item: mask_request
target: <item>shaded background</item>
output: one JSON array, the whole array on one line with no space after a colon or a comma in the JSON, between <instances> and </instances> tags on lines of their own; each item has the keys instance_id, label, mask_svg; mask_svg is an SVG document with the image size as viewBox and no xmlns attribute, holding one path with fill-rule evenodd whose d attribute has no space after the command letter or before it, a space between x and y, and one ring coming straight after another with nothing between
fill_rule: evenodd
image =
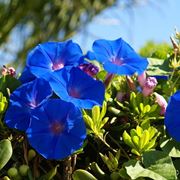
<instances>
[{"instance_id":1,"label":"shaded background","mask_svg":"<svg viewBox=\"0 0 180 180\"><path fill-rule=\"evenodd\" d=\"M122 37L132 45L137 51L144 45L147 40L152 40L156 42L170 42L169 37L174 31L175 26L180 30L180 15L179 11L180 5L180 0L30 0L0 0L0 65L12 63L16 66L24 66L28 49L29 50L37 44L46 41L62 41L71 38L81 46L84 52L91 48L93 41L100 38L111 39L115 39Z\"/></svg>"}]
</instances>

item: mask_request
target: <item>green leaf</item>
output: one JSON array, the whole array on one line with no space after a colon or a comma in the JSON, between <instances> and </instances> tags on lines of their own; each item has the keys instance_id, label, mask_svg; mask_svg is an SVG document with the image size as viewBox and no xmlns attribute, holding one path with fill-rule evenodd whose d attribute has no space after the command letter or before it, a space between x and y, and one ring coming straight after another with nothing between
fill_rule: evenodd
<instances>
[{"instance_id":1,"label":"green leaf","mask_svg":"<svg viewBox=\"0 0 180 180\"><path fill-rule=\"evenodd\" d=\"M7 91L7 89L9 89L11 93L18 87L21 85L20 81L13 77L9 75L5 75L7 76L2 76L0 79L0 90L4 95L4 96L8 97L9 95Z\"/></svg>"},{"instance_id":2,"label":"green leaf","mask_svg":"<svg viewBox=\"0 0 180 180\"><path fill-rule=\"evenodd\" d=\"M149 76L160 75L167 75L171 73L171 69L169 67L169 61L167 60L158 59L154 58L148 58L148 60L149 64L147 69L146 71Z\"/></svg>"},{"instance_id":3,"label":"green leaf","mask_svg":"<svg viewBox=\"0 0 180 180\"><path fill-rule=\"evenodd\" d=\"M105 116L107 109L107 102L104 101L102 107L101 114L100 115L100 119L103 119L104 115Z\"/></svg>"},{"instance_id":4,"label":"green leaf","mask_svg":"<svg viewBox=\"0 0 180 180\"><path fill-rule=\"evenodd\" d=\"M79 169L75 171L72 175L73 180L97 180L97 178L92 175L92 174L87 171L82 169Z\"/></svg>"},{"instance_id":5,"label":"green leaf","mask_svg":"<svg viewBox=\"0 0 180 180\"><path fill-rule=\"evenodd\" d=\"M139 143L139 148L142 149L143 149L144 146L148 143L150 138L149 139L149 134L148 130L144 130L143 134L140 138Z\"/></svg>"},{"instance_id":6,"label":"green leaf","mask_svg":"<svg viewBox=\"0 0 180 180\"><path fill-rule=\"evenodd\" d=\"M11 142L7 139L3 139L5 140L1 140L0 143L0 170L5 166L10 159L12 155L12 147Z\"/></svg>"},{"instance_id":7,"label":"green leaf","mask_svg":"<svg viewBox=\"0 0 180 180\"><path fill-rule=\"evenodd\" d=\"M135 147L133 142L132 141L131 137L129 135L126 131L126 129L123 133L123 139L125 143L129 146L133 148Z\"/></svg>"},{"instance_id":8,"label":"green leaf","mask_svg":"<svg viewBox=\"0 0 180 180\"><path fill-rule=\"evenodd\" d=\"M91 118L92 117L87 116L89 115L84 115L83 118L86 123L89 127L89 128L93 129L93 122Z\"/></svg>"},{"instance_id":9,"label":"green leaf","mask_svg":"<svg viewBox=\"0 0 180 180\"><path fill-rule=\"evenodd\" d=\"M99 123L100 111L100 107L98 106L94 106L92 109L92 118L94 123Z\"/></svg>"},{"instance_id":10,"label":"green leaf","mask_svg":"<svg viewBox=\"0 0 180 180\"><path fill-rule=\"evenodd\" d=\"M105 80L107 73L104 69L103 71L100 71L96 76L97 78L103 81Z\"/></svg>"},{"instance_id":11,"label":"green leaf","mask_svg":"<svg viewBox=\"0 0 180 180\"><path fill-rule=\"evenodd\" d=\"M93 172L97 178L101 180L105 180L105 179L109 180L109 176L107 174L106 175L104 171L102 171L102 170L98 165L96 162L92 162L90 165L90 167Z\"/></svg>"},{"instance_id":12,"label":"green leaf","mask_svg":"<svg viewBox=\"0 0 180 180\"><path fill-rule=\"evenodd\" d=\"M177 179L176 170L172 162L171 157L168 156L167 153L165 153L161 151L148 151L150 152L145 152L143 155L143 163L145 167L146 168L150 170L155 173L156 173L161 176L161 179L163 179L163 178L167 180L173 180Z\"/></svg>"},{"instance_id":13,"label":"green leaf","mask_svg":"<svg viewBox=\"0 0 180 180\"><path fill-rule=\"evenodd\" d=\"M165 139L161 142L160 146L164 152L168 154L169 156L174 157L180 157L180 143L179 143L172 139Z\"/></svg>"},{"instance_id":14,"label":"green leaf","mask_svg":"<svg viewBox=\"0 0 180 180\"><path fill-rule=\"evenodd\" d=\"M101 128L106 124L109 119L109 117L105 117L101 122L100 124L100 128Z\"/></svg>"},{"instance_id":15,"label":"green leaf","mask_svg":"<svg viewBox=\"0 0 180 180\"><path fill-rule=\"evenodd\" d=\"M55 176L57 172L57 167L58 169L59 165L56 165L55 167L50 170L47 174L42 176L40 179L41 180L52 180L54 176Z\"/></svg>"},{"instance_id":16,"label":"green leaf","mask_svg":"<svg viewBox=\"0 0 180 180\"><path fill-rule=\"evenodd\" d=\"M126 163L125 164L125 168L127 173L131 178L132 180L142 177L146 177L156 180L167 180L167 179L156 173L148 169L146 169L141 166L139 161L133 160L131 160Z\"/></svg>"}]
</instances>

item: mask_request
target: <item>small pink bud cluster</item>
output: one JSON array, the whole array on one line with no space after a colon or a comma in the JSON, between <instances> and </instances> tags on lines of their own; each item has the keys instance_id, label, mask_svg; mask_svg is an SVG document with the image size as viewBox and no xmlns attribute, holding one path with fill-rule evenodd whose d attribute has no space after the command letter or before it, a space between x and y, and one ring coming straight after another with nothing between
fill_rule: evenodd
<instances>
[{"instance_id":1,"label":"small pink bud cluster","mask_svg":"<svg viewBox=\"0 0 180 180\"><path fill-rule=\"evenodd\" d=\"M1 72L1 74L4 76L9 75L13 77L16 75L16 72L14 68L12 67L6 67L4 64Z\"/></svg>"},{"instance_id":2,"label":"small pink bud cluster","mask_svg":"<svg viewBox=\"0 0 180 180\"><path fill-rule=\"evenodd\" d=\"M164 115L166 110L167 104L166 99L165 101L164 97L159 94L155 92L153 93L153 92L158 82L157 81L155 77L146 77L146 73L145 72L139 76L138 77L138 81L142 89L142 92L145 97L146 97L152 94L152 93L154 94L156 98L156 103L158 103L158 104L161 108L161 110L160 115Z\"/></svg>"},{"instance_id":3,"label":"small pink bud cluster","mask_svg":"<svg viewBox=\"0 0 180 180\"><path fill-rule=\"evenodd\" d=\"M94 76L99 72L99 68L93 64L91 63L87 63L89 64L81 64L79 67L81 70L88 74L88 75L93 77Z\"/></svg>"},{"instance_id":4,"label":"small pink bud cluster","mask_svg":"<svg viewBox=\"0 0 180 180\"><path fill-rule=\"evenodd\" d=\"M156 103L158 103L161 108L161 112L159 113L162 115L164 115L166 111L167 103L163 96L162 96L159 94L155 92L154 94L156 98Z\"/></svg>"},{"instance_id":5,"label":"small pink bud cluster","mask_svg":"<svg viewBox=\"0 0 180 180\"><path fill-rule=\"evenodd\" d=\"M145 97L146 97L152 94L158 82L157 81L155 77L147 77L146 79L146 75L145 72L139 76L138 77L138 81L142 89L142 92Z\"/></svg>"}]
</instances>

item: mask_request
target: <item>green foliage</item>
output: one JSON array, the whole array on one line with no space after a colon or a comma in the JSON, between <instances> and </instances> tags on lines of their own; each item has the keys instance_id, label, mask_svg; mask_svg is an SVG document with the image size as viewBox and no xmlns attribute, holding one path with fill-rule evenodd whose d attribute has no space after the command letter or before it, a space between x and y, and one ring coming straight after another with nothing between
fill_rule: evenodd
<instances>
[{"instance_id":1,"label":"green foliage","mask_svg":"<svg viewBox=\"0 0 180 180\"><path fill-rule=\"evenodd\" d=\"M158 151L153 151L151 152L146 152L143 157L143 163L144 167L142 166L140 161L135 160L131 160L124 164L124 167L128 176L132 179L136 179L144 177L149 178L156 180L173 180L177 179L177 177L175 169L173 164L171 158L162 152Z\"/></svg>"},{"instance_id":2,"label":"green foliage","mask_svg":"<svg viewBox=\"0 0 180 180\"><path fill-rule=\"evenodd\" d=\"M3 139L5 140L1 140L0 143L0 170L7 164L10 159L12 155L12 150L13 152L12 148L11 143L8 139Z\"/></svg>"},{"instance_id":3,"label":"green foliage","mask_svg":"<svg viewBox=\"0 0 180 180\"><path fill-rule=\"evenodd\" d=\"M146 71L149 76L157 76L155 75L163 76L163 75L167 76L171 74L172 70L169 66L170 60L171 59L164 59L166 60L154 58L148 58L148 61L149 63L147 71Z\"/></svg>"},{"instance_id":4,"label":"green foliage","mask_svg":"<svg viewBox=\"0 0 180 180\"><path fill-rule=\"evenodd\" d=\"M145 57L149 57L161 59L166 59L172 51L172 49L170 45L166 43L159 43L159 44L152 41L147 42L142 48L141 48L139 52L140 54L141 55Z\"/></svg>"},{"instance_id":5,"label":"green foliage","mask_svg":"<svg viewBox=\"0 0 180 180\"><path fill-rule=\"evenodd\" d=\"M157 138L160 134L161 133L158 133L157 129L151 126L147 129L143 130L140 126L137 126L136 129L131 129L130 134L130 136L125 130L123 134L123 139L126 144L132 148L131 152L139 156L141 156L145 151L149 151L149 150L154 148L155 147Z\"/></svg>"},{"instance_id":6,"label":"green foliage","mask_svg":"<svg viewBox=\"0 0 180 180\"><path fill-rule=\"evenodd\" d=\"M6 110L8 103L6 97L5 98L1 92L0 93L0 120L1 122L1 117L2 115Z\"/></svg>"},{"instance_id":7,"label":"green foliage","mask_svg":"<svg viewBox=\"0 0 180 180\"><path fill-rule=\"evenodd\" d=\"M56 175L57 171L57 168L60 166L58 165L57 165L49 171L46 175L42 176L41 176L40 180L45 180L43 179L48 180L54 179L52 178Z\"/></svg>"},{"instance_id":8,"label":"green foliage","mask_svg":"<svg viewBox=\"0 0 180 180\"><path fill-rule=\"evenodd\" d=\"M5 75L7 76L2 76L0 79L0 92L2 92L4 96L9 97L10 93L12 93L15 89L21 85L20 81L16 79L16 78L9 75Z\"/></svg>"},{"instance_id":9,"label":"green foliage","mask_svg":"<svg viewBox=\"0 0 180 180\"><path fill-rule=\"evenodd\" d=\"M81 179L88 180L97 180L97 178L96 178L91 174L87 171L82 169L79 169L75 171L72 176L73 180L83 180Z\"/></svg>"},{"instance_id":10,"label":"green foliage","mask_svg":"<svg viewBox=\"0 0 180 180\"><path fill-rule=\"evenodd\" d=\"M90 169L94 172L93 173L95 176L96 177L100 180L106 180L107 179L108 180L109 178L110 177L106 174L105 173L98 165L96 162L92 162L90 165Z\"/></svg>"},{"instance_id":11,"label":"green foliage","mask_svg":"<svg viewBox=\"0 0 180 180\"><path fill-rule=\"evenodd\" d=\"M131 92L129 101L126 101L123 103L116 101L116 103L119 109L121 109L124 111L119 112L119 115L127 115L128 113L129 118L133 120L138 124L140 124L144 126L149 126L150 120L155 120L161 118L159 114L160 110L158 104L155 104L155 100L151 97L143 97L142 93L139 93ZM114 110L115 112L115 109Z\"/></svg>"},{"instance_id":12,"label":"green foliage","mask_svg":"<svg viewBox=\"0 0 180 180\"><path fill-rule=\"evenodd\" d=\"M100 153L100 155L103 161L107 166L109 170L109 171L113 172L117 170L118 169L119 161L118 163L120 156L120 150L118 150L115 156L110 152L108 152L108 156L106 155L104 155Z\"/></svg>"},{"instance_id":13,"label":"green foliage","mask_svg":"<svg viewBox=\"0 0 180 180\"><path fill-rule=\"evenodd\" d=\"M75 1L67 0L36 0L28 1L14 0L9 1L0 1L0 25L1 29L0 36L0 44L3 49L7 51L11 52L11 50L7 44L11 43L12 39L11 37L13 33L21 32L21 35L16 35L21 45L18 50L16 48L17 54L13 54L16 58L16 65L24 64L25 57L27 53L27 51L39 43L45 41L61 41L70 38L78 30L93 18L97 14L107 7L112 6L115 2L115 0L73 0Z\"/></svg>"},{"instance_id":14,"label":"green foliage","mask_svg":"<svg viewBox=\"0 0 180 180\"><path fill-rule=\"evenodd\" d=\"M94 106L92 109L92 111L91 116L87 114L85 110L83 110L83 115L84 113L83 117L87 125L90 130L89 129L89 133L92 133L98 136L103 137L103 133L104 133L103 127L107 122L109 118L108 117L104 117L106 113L107 108L107 104L104 100L104 103L103 103L101 111L100 112L100 107L98 106Z\"/></svg>"},{"instance_id":15,"label":"green foliage","mask_svg":"<svg viewBox=\"0 0 180 180\"><path fill-rule=\"evenodd\" d=\"M171 157L175 157L176 159L176 157L180 158L180 143L177 142L171 138L170 139L168 138L162 138L160 146L162 150L166 153Z\"/></svg>"}]
</instances>

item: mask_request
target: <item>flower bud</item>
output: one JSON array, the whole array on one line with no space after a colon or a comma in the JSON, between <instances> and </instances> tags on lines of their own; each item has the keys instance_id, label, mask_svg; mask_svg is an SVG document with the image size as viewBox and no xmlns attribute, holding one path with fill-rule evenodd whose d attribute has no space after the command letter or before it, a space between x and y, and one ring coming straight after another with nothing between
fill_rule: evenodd
<instances>
[{"instance_id":1,"label":"flower bud","mask_svg":"<svg viewBox=\"0 0 180 180\"><path fill-rule=\"evenodd\" d=\"M9 75L13 77L16 75L16 72L14 68L12 67L7 67L4 65L2 69L2 72L1 72L3 76Z\"/></svg>"},{"instance_id":2,"label":"flower bud","mask_svg":"<svg viewBox=\"0 0 180 180\"><path fill-rule=\"evenodd\" d=\"M138 77L138 81L140 86L143 87L145 85L146 81L146 75L145 71L140 75Z\"/></svg>"},{"instance_id":3,"label":"flower bud","mask_svg":"<svg viewBox=\"0 0 180 180\"><path fill-rule=\"evenodd\" d=\"M8 176L11 177L16 177L18 175L18 171L15 167L11 167L7 172Z\"/></svg>"},{"instance_id":4,"label":"flower bud","mask_svg":"<svg viewBox=\"0 0 180 180\"><path fill-rule=\"evenodd\" d=\"M148 77L146 80L146 81L143 88L142 92L145 97L148 96L153 93L153 91L156 86L158 82L157 82L156 78L152 77Z\"/></svg>"},{"instance_id":5,"label":"flower bud","mask_svg":"<svg viewBox=\"0 0 180 180\"><path fill-rule=\"evenodd\" d=\"M4 180L9 180L11 179L7 176L5 176L1 179Z\"/></svg>"},{"instance_id":6,"label":"flower bud","mask_svg":"<svg viewBox=\"0 0 180 180\"><path fill-rule=\"evenodd\" d=\"M116 96L116 99L120 102L122 102L126 94L127 93L122 92L118 92Z\"/></svg>"},{"instance_id":7,"label":"flower bud","mask_svg":"<svg viewBox=\"0 0 180 180\"><path fill-rule=\"evenodd\" d=\"M36 156L36 152L32 149L31 148L28 152L28 161L30 161Z\"/></svg>"},{"instance_id":8,"label":"flower bud","mask_svg":"<svg viewBox=\"0 0 180 180\"><path fill-rule=\"evenodd\" d=\"M81 70L88 74L88 75L93 77L94 76L99 72L99 68L93 64L91 63L87 63L89 64L81 64L79 67Z\"/></svg>"},{"instance_id":9,"label":"flower bud","mask_svg":"<svg viewBox=\"0 0 180 180\"><path fill-rule=\"evenodd\" d=\"M156 103L158 103L158 104L161 108L161 110L160 115L164 115L166 111L167 103L163 96L162 96L159 94L155 92L154 94L156 98Z\"/></svg>"},{"instance_id":10,"label":"flower bud","mask_svg":"<svg viewBox=\"0 0 180 180\"><path fill-rule=\"evenodd\" d=\"M19 171L22 177L23 176L27 176L29 168L29 166L24 164L19 167Z\"/></svg>"}]
</instances>

